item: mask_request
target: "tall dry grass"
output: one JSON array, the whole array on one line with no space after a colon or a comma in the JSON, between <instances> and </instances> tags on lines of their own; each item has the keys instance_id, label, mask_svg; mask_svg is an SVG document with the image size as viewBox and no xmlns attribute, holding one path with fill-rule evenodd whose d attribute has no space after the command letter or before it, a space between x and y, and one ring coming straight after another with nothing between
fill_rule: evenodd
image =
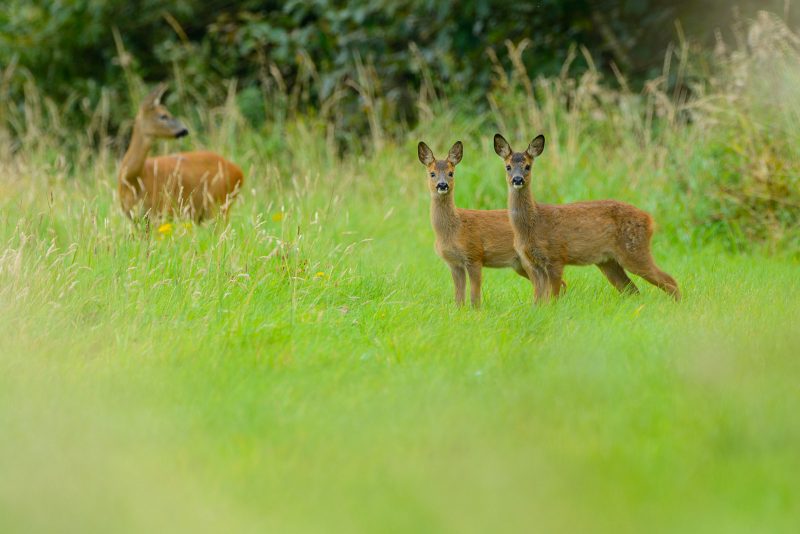
<instances>
[{"instance_id":1,"label":"tall dry grass","mask_svg":"<svg viewBox=\"0 0 800 534\"><path fill-rule=\"evenodd\" d=\"M276 68L263 67L260 99L243 99L235 81L209 93L226 95L222 100L209 101L201 88L187 87L177 69L167 103L194 125L192 145L212 147L249 166L271 168L287 177L302 171L323 173L337 165L347 177L371 166L388 166L388 173L405 174L405 169L385 163L395 159L386 155L423 137L439 146L464 137L469 152L482 154L481 173L492 172L488 140L497 129L520 144L542 131L548 138L540 195L555 202L595 195L617 195L630 191L635 198L643 197L647 208L666 216L669 226L683 225L689 243L719 240L735 250L758 243L775 252L797 250L800 207L800 160L797 156L800 97L795 89L800 73L800 38L777 16L765 12L735 28L733 43L719 40L713 53L684 40L679 30L677 44L666 50L662 73L638 90L615 68L613 78L597 70L587 50L573 49L559 77L546 78L525 70L522 59L529 42L507 43L504 59L487 52L495 75L494 87L483 99L449 94L417 53L422 80L418 99L419 123L413 127L397 121L391 104L369 62L355 61L351 83L334 89L315 113L308 110L308 89L320 80L309 57L301 57L299 82L289 89ZM33 78L26 83L24 101L0 103L0 157L6 189L31 168L45 166L51 181L78 179L90 183L108 183L129 137L132 121L125 121L114 131L110 126L113 106L126 105L132 110L147 88L125 59L128 54L118 38L118 60L129 86L130 102L111 102L106 92L95 105L78 95L58 104L42 94ZM361 113L368 117L369 132L350 131L341 95L350 90L360 95ZM498 185L479 183L476 198L479 204L496 195ZM77 107L85 116L86 127L78 128L61 120ZM255 127L246 119L253 106L259 106L267 121ZM0 75L0 88L14 73L17 65L8 65Z\"/></svg>"}]
</instances>

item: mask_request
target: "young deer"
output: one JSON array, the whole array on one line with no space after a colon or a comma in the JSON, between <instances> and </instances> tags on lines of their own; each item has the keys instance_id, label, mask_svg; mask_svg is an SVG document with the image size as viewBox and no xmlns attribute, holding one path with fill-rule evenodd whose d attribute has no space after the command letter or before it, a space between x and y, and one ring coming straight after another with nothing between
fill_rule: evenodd
<instances>
[{"instance_id":1,"label":"young deer","mask_svg":"<svg viewBox=\"0 0 800 534\"><path fill-rule=\"evenodd\" d=\"M454 201L454 168L462 160L463 148L461 141L454 143L445 160L436 160L430 148L421 141L418 146L418 158L429 174L428 185L431 196L431 222L436 236L435 250L450 268L455 288L455 301L458 306L463 306L465 299L466 274L469 274L471 286L471 302L474 307L480 307L482 267L501 268L512 268L522 276L527 277L514 249L513 235L507 210L473 210L456 208Z\"/></svg>"},{"instance_id":2,"label":"young deer","mask_svg":"<svg viewBox=\"0 0 800 534\"><path fill-rule=\"evenodd\" d=\"M120 166L118 177L118 190L123 211L131 218L138 216L187 215L199 222L219 211L226 215L243 182L243 174L240 168L217 154L200 151L174 154L152 158L146 157L157 138L178 138L188 135L188 129L179 121L159 102L167 87L161 83L142 103L136 117L130 144Z\"/></svg>"},{"instance_id":3,"label":"young deer","mask_svg":"<svg viewBox=\"0 0 800 534\"><path fill-rule=\"evenodd\" d=\"M509 188L509 212L514 235L514 246L527 273L535 288L535 301L539 302L549 299L550 295L558 297L564 265L597 265L606 277L620 292L637 293L638 289L626 274L626 270L637 275L671 295L678 301L681 297L677 283L672 277L658 268L651 255L650 242L653 231L653 221L649 214L631 205L613 200L580 202L562 205L549 205L537 203L533 198L529 187L532 163L544 150L545 138L541 135L535 138L524 152L514 152L508 143L499 133L494 136L494 151L504 160Z\"/></svg>"}]
</instances>

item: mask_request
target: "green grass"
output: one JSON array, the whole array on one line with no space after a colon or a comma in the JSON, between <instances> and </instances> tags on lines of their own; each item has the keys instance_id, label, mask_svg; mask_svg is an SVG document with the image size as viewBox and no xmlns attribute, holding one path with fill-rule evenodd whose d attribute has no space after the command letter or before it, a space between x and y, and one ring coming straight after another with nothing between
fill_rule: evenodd
<instances>
[{"instance_id":1,"label":"green grass","mask_svg":"<svg viewBox=\"0 0 800 534\"><path fill-rule=\"evenodd\" d=\"M800 327L800 218L797 40L784 26L762 17L747 33L747 42L717 58L714 70L676 58L641 94L611 87L594 68L574 78L536 78L519 67L496 75L487 112L439 87L420 90L420 124L411 132L390 117L391 97L372 87L377 104L363 107L373 129L362 138L272 101L283 121L252 130L230 97L222 107L190 99L180 104L193 113L193 137L170 144L169 151L208 147L242 165L248 178L229 225L217 222L145 235L122 216L115 197L115 163L126 126L112 139L104 137L109 106L87 111L87 131L74 132L60 119L71 104L47 101L31 84L24 103L0 102L0 532L489 532L795 532L800 520ZM642 295L620 297L594 267L566 269L567 294L555 303L533 308L531 284L509 271L485 271L482 310L454 309L450 273L433 251L424 171L416 158L416 143L423 138L440 157L457 138L465 142L464 162L456 170L456 203L462 207L495 208L506 205L502 165L491 149L491 135L500 130L517 149L541 131L548 137L545 152L534 167L534 193L548 203L616 197L650 211L659 225L652 245L657 263L677 279L685 299L679 304L637 278ZM683 103L666 81L685 75L693 97ZM350 112L330 100L328 118Z\"/></svg>"},{"instance_id":2,"label":"green grass","mask_svg":"<svg viewBox=\"0 0 800 534\"><path fill-rule=\"evenodd\" d=\"M669 165L646 180L628 180L632 160L578 158L558 168L542 156L537 187L553 201L612 196L649 208L661 224L653 243L657 262L678 280L686 299L679 305L638 278L642 296L620 297L595 268L568 268L566 296L551 305L532 307L530 283L508 271L486 271L482 310L454 309L449 271L433 252L423 172L410 142L373 156L341 160L303 146L299 133L293 155L272 165L255 137L242 137L233 157L248 169L248 186L229 226L183 227L176 223L171 236L137 236L113 202L112 165L86 155L86 164L67 172L48 154L6 160L0 215L0 531L262 531L609 531L792 532L800 520L800 390L799 267L796 254L731 253L716 240L700 238ZM504 205L501 165L483 141L470 143L457 178L457 200L461 206L496 207Z\"/></svg>"}]
</instances>

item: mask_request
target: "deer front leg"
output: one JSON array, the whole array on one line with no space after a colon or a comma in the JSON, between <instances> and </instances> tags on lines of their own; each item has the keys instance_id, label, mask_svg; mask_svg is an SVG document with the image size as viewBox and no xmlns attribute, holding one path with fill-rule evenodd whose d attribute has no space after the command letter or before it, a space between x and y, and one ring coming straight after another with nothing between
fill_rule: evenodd
<instances>
[{"instance_id":1,"label":"deer front leg","mask_svg":"<svg viewBox=\"0 0 800 534\"><path fill-rule=\"evenodd\" d=\"M558 299L563 283L562 277L563 275L563 266L559 265L552 265L547 269L548 280L550 284L550 288L553 296Z\"/></svg>"},{"instance_id":2,"label":"deer front leg","mask_svg":"<svg viewBox=\"0 0 800 534\"><path fill-rule=\"evenodd\" d=\"M548 288L546 277L542 271L532 262L526 250L522 249L517 249L518 256L521 264L528 278L532 283L534 291L534 302L538 304L544 299Z\"/></svg>"},{"instance_id":3,"label":"deer front leg","mask_svg":"<svg viewBox=\"0 0 800 534\"><path fill-rule=\"evenodd\" d=\"M557 265L549 265L545 267L536 268L536 294L535 299L537 304L549 302L551 298L558 298L563 284L562 276L563 274L563 266Z\"/></svg>"},{"instance_id":4,"label":"deer front leg","mask_svg":"<svg viewBox=\"0 0 800 534\"><path fill-rule=\"evenodd\" d=\"M466 274L464 267L454 265L450 265L455 291L455 297L456 305L459 307L463 306L465 302Z\"/></svg>"},{"instance_id":5,"label":"deer front leg","mask_svg":"<svg viewBox=\"0 0 800 534\"><path fill-rule=\"evenodd\" d=\"M536 304L541 304L549 301L551 294L551 283L546 272L540 269L536 269L534 276L534 285L535 287L534 300Z\"/></svg>"},{"instance_id":6,"label":"deer front leg","mask_svg":"<svg viewBox=\"0 0 800 534\"><path fill-rule=\"evenodd\" d=\"M471 264L466 268L469 275L471 287L471 303L474 308L480 308L481 302L482 265L478 264Z\"/></svg>"}]
</instances>

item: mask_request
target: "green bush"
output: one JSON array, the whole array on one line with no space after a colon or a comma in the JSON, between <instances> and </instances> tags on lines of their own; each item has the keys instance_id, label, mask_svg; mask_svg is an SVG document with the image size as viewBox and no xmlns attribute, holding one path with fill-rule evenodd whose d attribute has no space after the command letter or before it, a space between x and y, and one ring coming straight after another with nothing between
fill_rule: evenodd
<instances>
[{"instance_id":1,"label":"green bush","mask_svg":"<svg viewBox=\"0 0 800 534\"><path fill-rule=\"evenodd\" d=\"M710 43L716 27L728 28L733 11L726 0L706 2L651 0L604 1L574 0L544 0L510 3L491 0L449 4L427 0L363 0L355 3L327 0L278 2L249 0L238 3L196 0L74 0L66 3L47 0L6 0L0 19L0 63L4 68L3 95L22 105L26 79L57 104L86 99L95 106L106 89L117 102L129 96L132 74L150 82L182 76L185 89L219 103L226 95L225 81L237 79L240 87L256 87L268 95L273 88L292 96L288 104L321 110L333 98L348 117L340 121L362 134L369 127L362 116L373 85L385 96L382 113L394 123L413 122L417 119L416 96L426 76L441 92L483 94L490 88L494 77L490 55L503 56L504 43L525 41L530 52L522 58L528 71L548 77L560 73L574 43L585 47L600 70L608 72L613 62L634 81L649 79L660 72L667 43L675 37L674 19L682 18L687 35ZM744 16L759 8L784 9L782 0L740 2ZM82 120L77 104L67 111L71 119ZM128 114L121 110L111 120L116 125Z\"/></svg>"}]
</instances>

